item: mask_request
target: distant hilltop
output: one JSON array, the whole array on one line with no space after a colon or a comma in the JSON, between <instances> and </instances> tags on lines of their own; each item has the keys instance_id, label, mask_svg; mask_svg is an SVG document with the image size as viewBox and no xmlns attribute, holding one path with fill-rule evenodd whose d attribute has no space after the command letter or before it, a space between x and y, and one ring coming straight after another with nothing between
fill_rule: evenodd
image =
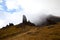
<instances>
[{"instance_id":1,"label":"distant hilltop","mask_svg":"<svg viewBox=\"0 0 60 40\"><path fill-rule=\"evenodd\" d=\"M48 17L44 20L46 21L42 21L44 22L38 24L37 26L42 26L49 25L53 25L59 22L60 22L60 17L54 16L55 15L51 15L47 16Z\"/></svg>"},{"instance_id":2,"label":"distant hilltop","mask_svg":"<svg viewBox=\"0 0 60 40\"><path fill-rule=\"evenodd\" d=\"M23 15L23 19L22 23L18 24L19 25L15 25L12 23L8 23L10 24L5 27L1 29L0 30L0 40L60 40L60 22L58 23L54 21L56 20L52 20L53 18L55 19L55 16L52 16L50 17L50 16L47 18L45 22L42 22L44 23L39 26L34 25L36 24L29 22L31 21L27 21L27 19L25 15ZM56 19L58 20L60 18L57 17ZM53 17L51 20L50 18L52 17ZM41 27L41 25L42 25L42 26Z\"/></svg>"},{"instance_id":3,"label":"distant hilltop","mask_svg":"<svg viewBox=\"0 0 60 40\"><path fill-rule=\"evenodd\" d=\"M20 28L22 25L22 27L27 25L32 26L37 26L35 24L29 21L27 21L27 19L25 15L23 15L23 22L19 24Z\"/></svg>"},{"instance_id":4,"label":"distant hilltop","mask_svg":"<svg viewBox=\"0 0 60 40\"><path fill-rule=\"evenodd\" d=\"M45 19L47 20L43 22L36 25L28 20L28 22L26 16L24 14L23 17L22 23L18 24L18 26L22 27L27 25L34 26L42 26L53 25L57 23L58 22L60 22L60 17L54 16L55 15L50 15ZM7 27L3 27L3 29L7 28L11 26L16 26L12 23L8 23L10 24L5 26Z\"/></svg>"},{"instance_id":5,"label":"distant hilltop","mask_svg":"<svg viewBox=\"0 0 60 40\"><path fill-rule=\"evenodd\" d=\"M28 20L28 22L26 16L24 14L23 17L22 23L18 24L20 27L23 26L28 25L32 26L36 26L36 25ZM3 29L13 26L16 26L12 23L8 23L10 24L5 26L7 27L3 27Z\"/></svg>"}]
</instances>

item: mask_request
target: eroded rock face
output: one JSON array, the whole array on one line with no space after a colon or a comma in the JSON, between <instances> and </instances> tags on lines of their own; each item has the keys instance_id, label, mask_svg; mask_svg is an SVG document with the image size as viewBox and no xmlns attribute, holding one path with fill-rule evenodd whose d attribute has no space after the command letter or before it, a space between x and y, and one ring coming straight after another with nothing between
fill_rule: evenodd
<instances>
[{"instance_id":1,"label":"eroded rock face","mask_svg":"<svg viewBox=\"0 0 60 40\"><path fill-rule=\"evenodd\" d=\"M23 15L23 23L26 23L27 21L27 19L25 15Z\"/></svg>"},{"instance_id":2,"label":"eroded rock face","mask_svg":"<svg viewBox=\"0 0 60 40\"><path fill-rule=\"evenodd\" d=\"M31 21L27 21L27 19L25 15L23 15L23 21L21 25L24 24L24 25L28 25L35 26L35 24L30 22Z\"/></svg>"}]
</instances>

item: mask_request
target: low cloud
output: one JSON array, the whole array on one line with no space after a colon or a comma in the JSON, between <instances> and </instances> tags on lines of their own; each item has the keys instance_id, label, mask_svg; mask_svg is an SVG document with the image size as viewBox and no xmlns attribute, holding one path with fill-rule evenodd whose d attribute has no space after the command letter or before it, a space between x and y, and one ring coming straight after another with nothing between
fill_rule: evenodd
<instances>
[{"instance_id":1,"label":"low cloud","mask_svg":"<svg viewBox=\"0 0 60 40\"><path fill-rule=\"evenodd\" d=\"M14 23L14 24L17 24L22 22L22 15L24 14L24 15L26 15L27 19L30 20L31 22L33 22L33 23L38 23L38 22L36 22L36 21L40 20L40 21L45 18L46 16L49 15L49 14L56 15L56 16L60 16L60 1L59 0L0 0L0 19L1 20L0 23L1 23L0 27L2 27L4 23L5 25L9 23ZM1 25L2 25L2 26Z\"/></svg>"}]
</instances>

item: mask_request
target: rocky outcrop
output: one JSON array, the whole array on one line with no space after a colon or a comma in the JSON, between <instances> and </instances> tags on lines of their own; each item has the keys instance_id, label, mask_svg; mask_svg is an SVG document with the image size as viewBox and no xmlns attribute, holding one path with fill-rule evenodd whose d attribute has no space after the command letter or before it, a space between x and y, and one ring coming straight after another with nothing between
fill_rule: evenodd
<instances>
[{"instance_id":1,"label":"rocky outcrop","mask_svg":"<svg viewBox=\"0 0 60 40\"><path fill-rule=\"evenodd\" d=\"M27 21L27 19L25 15L23 15L23 22L19 25L26 25L35 26L35 24L29 21Z\"/></svg>"},{"instance_id":2,"label":"rocky outcrop","mask_svg":"<svg viewBox=\"0 0 60 40\"><path fill-rule=\"evenodd\" d=\"M37 25L38 26L42 26L49 25L53 25L59 22L60 22L60 17L59 17L53 15L49 15L45 20L47 20Z\"/></svg>"}]
</instances>

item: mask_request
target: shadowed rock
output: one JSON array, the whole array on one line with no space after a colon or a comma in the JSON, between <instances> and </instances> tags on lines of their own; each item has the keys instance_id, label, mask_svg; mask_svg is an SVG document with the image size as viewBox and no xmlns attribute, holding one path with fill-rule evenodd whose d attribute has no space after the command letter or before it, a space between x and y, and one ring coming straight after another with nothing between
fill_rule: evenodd
<instances>
[{"instance_id":1,"label":"shadowed rock","mask_svg":"<svg viewBox=\"0 0 60 40\"><path fill-rule=\"evenodd\" d=\"M14 26L14 24L13 23L9 23L9 26Z\"/></svg>"},{"instance_id":2,"label":"shadowed rock","mask_svg":"<svg viewBox=\"0 0 60 40\"><path fill-rule=\"evenodd\" d=\"M25 15L23 15L23 23L27 23L27 19Z\"/></svg>"},{"instance_id":3,"label":"shadowed rock","mask_svg":"<svg viewBox=\"0 0 60 40\"><path fill-rule=\"evenodd\" d=\"M31 21L27 21L27 19L25 15L23 15L23 22L18 25L21 27L25 27L26 25L35 26L35 24L30 22Z\"/></svg>"},{"instance_id":4,"label":"shadowed rock","mask_svg":"<svg viewBox=\"0 0 60 40\"><path fill-rule=\"evenodd\" d=\"M42 26L49 25L53 25L59 22L60 22L60 17L54 16L55 15L50 15L45 19L47 20L43 22L38 24L37 26Z\"/></svg>"}]
</instances>

